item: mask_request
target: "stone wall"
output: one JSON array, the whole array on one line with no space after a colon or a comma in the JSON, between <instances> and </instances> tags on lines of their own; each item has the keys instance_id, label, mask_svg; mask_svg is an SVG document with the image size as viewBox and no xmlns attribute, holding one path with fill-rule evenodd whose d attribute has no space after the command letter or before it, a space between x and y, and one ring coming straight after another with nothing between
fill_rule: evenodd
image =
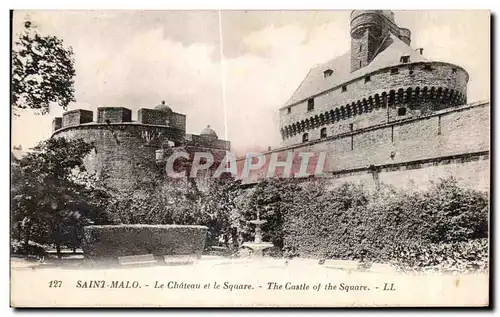
<instances>
[{"instance_id":1,"label":"stone wall","mask_svg":"<svg viewBox=\"0 0 500 317\"><path fill-rule=\"evenodd\" d=\"M420 160L432 160L432 164L443 165L449 164L439 163L441 158L456 156L460 157L480 153L489 153L490 131L489 124L490 106L488 101L439 111L430 115L377 125L343 133L333 136L275 150L266 154L268 162L272 152L284 152L291 151L296 158L299 152L328 153L324 171L328 174L334 174L336 178L349 177L360 178L359 174L352 175L352 171L366 169L371 165L378 167L386 165L403 166L412 164ZM401 168L400 173L409 175L413 178L419 178L419 174L428 171L430 176L421 176L425 179L431 179L440 173L435 168L422 169L418 166L411 173ZM470 183L482 183L485 177L484 173L477 173L472 169L461 169L461 162L454 162L462 172L471 174L462 177L470 179ZM263 177L268 171L264 168L252 172L247 182L253 182ZM392 182L393 177L387 176L388 181ZM449 166L448 170L459 170ZM319 128L311 131L317 133ZM394 180L403 179L398 176ZM237 162L242 165L243 160ZM370 172L364 171L364 175ZM483 165L482 170L486 170Z\"/></svg>"},{"instance_id":2,"label":"stone wall","mask_svg":"<svg viewBox=\"0 0 500 317\"><path fill-rule=\"evenodd\" d=\"M62 127L75 126L80 124L89 123L93 121L93 112L87 110L77 109L75 110L69 111L64 113L62 119Z\"/></svg>"},{"instance_id":3,"label":"stone wall","mask_svg":"<svg viewBox=\"0 0 500 317\"><path fill-rule=\"evenodd\" d=\"M311 129L310 127L340 124L347 120L357 116L364 117L360 120L367 122L362 126L368 126L380 123L379 114L372 109L390 108L389 115L386 114L386 121L399 120L397 111L399 107L404 106L408 110L406 116L416 116L466 103L466 87L469 75L461 68L452 64L432 62L433 63L416 63L402 64L397 67L399 72L395 74L391 72L392 67L382 69L368 75L370 81L366 81L365 76L345 84L347 90L342 92L342 87L336 87L314 97L314 110L307 111L307 99L292 106L290 112L286 108L280 110L280 128L285 146L299 143L296 136Z\"/></svg>"},{"instance_id":4,"label":"stone wall","mask_svg":"<svg viewBox=\"0 0 500 317\"><path fill-rule=\"evenodd\" d=\"M97 123L114 123L131 122L132 113L131 110L123 107L99 107L97 110Z\"/></svg>"},{"instance_id":5,"label":"stone wall","mask_svg":"<svg viewBox=\"0 0 500 317\"><path fill-rule=\"evenodd\" d=\"M135 182L144 178L150 173L156 173L165 166L157 166L155 162L156 158L155 151L165 139L179 139L183 137L183 132L172 128L135 124L94 124L77 126L67 129L62 129L54 133L53 137L65 137L69 139L82 138L86 141L95 145L96 150L85 158L85 165L88 171L94 172L100 177L107 180L108 184L116 188L121 189L130 188Z\"/></svg>"},{"instance_id":6,"label":"stone wall","mask_svg":"<svg viewBox=\"0 0 500 317\"><path fill-rule=\"evenodd\" d=\"M176 128L185 131L186 129L186 116L183 114L177 113L170 111L165 111L152 109L142 108L138 112L138 122L145 124L160 125L164 125Z\"/></svg>"}]
</instances>

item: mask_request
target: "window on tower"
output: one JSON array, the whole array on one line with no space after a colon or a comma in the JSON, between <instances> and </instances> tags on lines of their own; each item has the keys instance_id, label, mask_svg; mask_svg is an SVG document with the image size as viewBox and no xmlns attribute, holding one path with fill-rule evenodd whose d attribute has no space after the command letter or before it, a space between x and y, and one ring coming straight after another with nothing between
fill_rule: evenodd
<instances>
[{"instance_id":1,"label":"window on tower","mask_svg":"<svg viewBox=\"0 0 500 317\"><path fill-rule=\"evenodd\" d=\"M291 108L290 106L287 110L287 114L290 114L291 112Z\"/></svg>"},{"instance_id":2,"label":"window on tower","mask_svg":"<svg viewBox=\"0 0 500 317\"><path fill-rule=\"evenodd\" d=\"M314 110L314 99L312 98L310 99L308 99L307 106L307 111L311 111Z\"/></svg>"},{"instance_id":3,"label":"window on tower","mask_svg":"<svg viewBox=\"0 0 500 317\"><path fill-rule=\"evenodd\" d=\"M327 130L326 128L322 128L320 131L320 138L326 138L327 136Z\"/></svg>"},{"instance_id":4,"label":"window on tower","mask_svg":"<svg viewBox=\"0 0 500 317\"><path fill-rule=\"evenodd\" d=\"M302 137L302 142L308 142L308 133L304 133Z\"/></svg>"},{"instance_id":5,"label":"window on tower","mask_svg":"<svg viewBox=\"0 0 500 317\"><path fill-rule=\"evenodd\" d=\"M395 67L396 68L392 68L390 72L392 74L390 75L397 74L399 73L399 68Z\"/></svg>"},{"instance_id":6,"label":"window on tower","mask_svg":"<svg viewBox=\"0 0 500 317\"><path fill-rule=\"evenodd\" d=\"M333 70L329 69L328 69L323 72L324 74L324 78L330 77L333 73Z\"/></svg>"}]
</instances>

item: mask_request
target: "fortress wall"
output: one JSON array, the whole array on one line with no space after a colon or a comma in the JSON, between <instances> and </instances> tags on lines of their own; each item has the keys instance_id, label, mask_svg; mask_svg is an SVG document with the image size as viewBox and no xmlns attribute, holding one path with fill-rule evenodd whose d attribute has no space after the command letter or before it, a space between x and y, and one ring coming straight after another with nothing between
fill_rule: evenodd
<instances>
[{"instance_id":1,"label":"fortress wall","mask_svg":"<svg viewBox=\"0 0 500 317\"><path fill-rule=\"evenodd\" d=\"M301 102L293 106L290 115L287 109L280 109L280 128L320 114L333 108L344 106L348 104L377 94L382 95L384 92L388 94L392 90L398 91L400 89L415 88L419 87L421 90L427 86L429 90L432 87L453 90L458 92L465 97L468 78L468 74L461 68L451 64L435 62L428 63L419 63L399 64L399 74L391 74L391 67L380 70L370 74L370 82L365 82L365 76L346 84L348 91L342 92L341 86L314 97L315 106L313 111L307 111L307 100ZM425 64L431 65L433 70L423 70ZM411 75L409 67L413 67L413 72Z\"/></svg>"},{"instance_id":2,"label":"fortress wall","mask_svg":"<svg viewBox=\"0 0 500 317\"><path fill-rule=\"evenodd\" d=\"M341 185L346 182L361 184L372 190L377 190L377 184L394 186L399 188L403 188L417 190L424 190L431 186L431 182L437 182L441 179L446 179L452 176L461 187L479 190L488 192L490 185L490 160L482 158L476 160L458 163L436 162L430 164L426 164L420 168L411 169L407 167L396 168L395 170L385 169L376 176L378 180L374 177L373 173L365 171L357 173L348 173L339 177L332 178L328 179L327 184L332 187L336 187Z\"/></svg>"},{"instance_id":3,"label":"fortress wall","mask_svg":"<svg viewBox=\"0 0 500 317\"><path fill-rule=\"evenodd\" d=\"M88 171L96 173L99 177L108 179L108 184L119 189L124 189L133 185L134 181L142 179L147 172L154 172L156 168L155 159L155 153L156 147L149 146L147 142L143 137L145 132L149 132L151 135L166 134L165 128L155 127L149 127L141 125L94 125L90 126L81 126L69 129L62 130L56 133L53 137L65 137L69 139L82 138L89 143L93 142L96 148L94 152L85 159L85 165Z\"/></svg>"},{"instance_id":4,"label":"fortress wall","mask_svg":"<svg viewBox=\"0 0 500 317\"><path fill-rule=\"evenodd\" d=\"M75 110L69 111L64 113L62 117L62 127L75 126L80 124L92 122L93 120L93 112L87 110L77 109Z\"/></svg>"},{"instance_id":5,"label":"fortress wall","mask_svg":"<svg viewBox=\"0 0 500 317\"><path fill-rule=\"evenodd\" d=\"M328 138L323 141L309 142L298 146L274 150L278 152L293 151L296 157L299 152L327 152L326 172L338 173L340 178L345 170L362 169L372 165L378 166L390 164L405 164L409 162L484 151L489 151L489 119L490 107L489 103L482 103L440 112L432 115L404 121L391 123L363 130L351 132L335 137ZM484 173L474 173L470 168L462 169L460 163L455 164L459 167L435 168L427 167L427 176L422 179L431 179L447 171L460 173L464 174L463 178L469 183L484 187ZM389 174L384 178L387 182L396 184L406 177L396 174ZM256 181L267 172L263 169L254 172L246 182ZM410 178L419 177L418 167L415 171L408 171L404 170L400 172ZM487 171L482 164L481 171ZM361 176L348 176L356 179ZM269 160L269 152L266 159Z\"/></svg>"},{"instance_id":6,"label":"fortress wall","mask_svg":"<svg viewBox=\"0 0 500 317\"><path fill-rule=\"evenodd\" d=\"M418 169L404 170L400 170L389 172L383 172L378 175L380 183L391 185L403 188L412 188L420 190L427 188L431 181L437 181L441 178L445 179L451 176L455 178L460 186L485 191L489 191L490 181L490 160L480 160L462 163L445 164L434 166L429 166Z\"/></svg>"},{"instance_id":7,"label":"fortress wall","mask_svg":"<svg viewBox=\"0 0 500 317\"><path fill-rule=\"evenodd\" d=\"M347 133L351 131L351 123L353 130L363 129L375 125L382 124L387 122L388 114L387 108L381 108L377 109L373 109L371 113L354 116L344 119L333 124L329 124L324 126L316 127L304 132L308 133L310 142L311 141L320 139L320 132L323 127L326 127L328 136L338 135L343 133ZM284 146L289 146L302 143L302 139L303 133L298 133L287 138L282 142Z\"/></svg>"},{"instance_id":8,"label":"fortress wall","mask_svg":"<svg viewBox=\"0 0 500 317\"><path fill-rule=\"evenodd\" d=\"M99 107L97 110L97 123L113 123L130 122L132 117L132 113L130 109L125 108L121 107Z\"/></svg>"},{"instance_id":9,"label":"fortress wall","mask_svg":"<svg viewBox=\"0 0 500 317\"><path fill-rule=\"evenodd\" d=\"M170 124L171 126L184 131L186 130L186 116L182 114L176 113L172 113L170 116Z\"/></svg>"},{"instance_id":10,"label":"fortress wall","mask_svg":"<svg viewBox=\"0 0 500 317\"><path fill-rule=\"evenodd\" d=\"M373 164L377 165L398 163L415 160L473 152L485 151L489 149L489 126L486 122L489 115L489 107L478 107L461 111L444 113L437 116L432 116L386 126L382 128L375 129L328 141L329 145L322 146L333 150L327 165L330 170L339 170L357 168ZM391 159L391 151L395 154Z\"/></svg>"},{"instance_id":11,"label":"fortress wall","mask_svg":"<svg viewBox=\"0 0 500 317\"><path fill-rule=\"evenodd\" d=\"M454 149L466 151L474 151L475 149L486 150L490 148L490 108L488 103L487 105L473 109L449 113L449 115L441 116L441 136L438 144L439 148L442 148L449 152Z\"/></svg>"}]
</instances>

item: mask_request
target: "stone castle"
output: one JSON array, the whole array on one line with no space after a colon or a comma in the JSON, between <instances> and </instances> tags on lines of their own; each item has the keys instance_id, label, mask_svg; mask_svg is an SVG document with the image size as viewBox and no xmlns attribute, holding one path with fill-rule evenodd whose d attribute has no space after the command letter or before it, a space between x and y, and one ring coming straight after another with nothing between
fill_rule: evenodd
<instances>
[{"instance_id":1,"label":"stone castle","mask_svg":"<svg viewBox=\"0 0 500 317\"><path fill-rule=\"evenodd\" d=\"M174 112L164 101L153 109L147 108L138 109L137 121L132 121L132 110L122 107L98 107L97 112L97 118L94 122L94 115L92 111L79 109L65 112L62 117L58 117L53 120L53 132L52 137L65 137L69 139L81 138L95 146L95 150L84 160L86 168L115 188L120 189L133 187L136 182L154 174L159 175L165 170L164 164L157 164L164 161L164 157L176 151L185 151L191 154L195 152L208 151L212 153L215 161L222 160L226 152L230 150L230 142L219 139L215 131L208 126L198 135L186 134L186 115Z\"/></svg>"},{"instance_id":2,"label":"stone castle","mask_svg":"<svg viewBox=\"0 0 500 317\"><path fill-rule=\"evenodd\" d=\"M463 185L484 190L489 190L490 102L467 103L467 86L469 75L462 67L445 62L430 60L424 57L422 48L411 48L411 31L395 24L393 12L385 10L354 10L350 16L351 51L311 69L296 91L279 111L282 146L264 153L268 159L275 152L283 162L289 153L314 152L328 152L324 175L333 183L351 181L377 186L383 183L399 186L416 185L427 186L430 180L453 176ZM79 137L95 144L96 150L86 161L88 169L109 180L117 188L128 186L147 172L166 168L161 164L169 154L176 150L199 151L210 151L217 160L230 150L230 142L219 139L214 131L208 127L198 135L186 134L186 116L175 112L163 102L153 109L139 109L137 121L131 121L131 110L119 107L98 108L95 122L92 112L80 109L67 112L53 121L53 136ZM244 182L253 183L266 176L267 164L262 169L253 171Z\"/></svg>"},{"instance_id":3,"label":"stone castle","mask_svg":"<svg viewBox=\"0 0 500 317\"><path fill-rule=\"evenodd\" d=\"M279 112L282 147L266 153L268 157L275 152L284 161L288 152L329 152L324 175L334 182L353 181L377 186L382 182L399 186L428 184L429 180L435 180L453 175L462 185L489 190L489 102L467 103L467 86L469 75L462 67L445 62L430 60L424 57L422 48L411 48L411 31L395 24L393 12L385 10L354 10L350 17L351 51L311 69L300 85ZM264 176L267 165L254 173L249 182L253 182Z\"/></svg>"}]
</instances>

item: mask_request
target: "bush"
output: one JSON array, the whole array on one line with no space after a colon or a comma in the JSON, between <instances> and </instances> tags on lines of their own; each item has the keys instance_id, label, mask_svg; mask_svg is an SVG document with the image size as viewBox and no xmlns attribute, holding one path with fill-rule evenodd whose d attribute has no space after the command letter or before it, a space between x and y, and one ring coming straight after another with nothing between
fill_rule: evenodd
<instances>
[{"instance_id":1,"label":"bush","mask_svg":"<svg viewBox=\"0 0 500 317\"><path fill-rule=\"evenodd\" d=\"M483 238L469 241L463 241L451 243L429 244L423 245L415 244L404 246L398 246L393 253L393 264L405 271L410 270L419 270L424 268L433 267L440 271L456 271L460 272L471 271L487 271L488 267L488 239Z\"/></svg>"},{"instance_id":2,"label":"bush","mask_svg":"<svg viewBox=\"0 0 500 317\"><path fill-rule=\"evenodd\" d=\"M41 258L45 257L48 255L47 251L48 247L34 242L29 240L28 246L23 242L15 239L11 239L10 250L11 254L21 255L28 256L33 256Z\"/></svg>"},{"instance_id":3,"label":"bush","mask_svg":"<svg viewBox=\"0 0 500 317\"><path fill-rule=\"evenodd\" d=\"M163 225L106 225L104 226L88 226L84 228L84 235L82 248L86 257L93 258L115 258L121 256L151 254L159 256L168 255L195 255L200 256L204 248L207 232L207 228L203 226Z\"/></svg>"},{"instance_id":4,"label":"bush","mask_svg":"<svg viewBox=\"0 0 500 317\"><path fill-rule=\"evenodd\" d=\"M297 256L385 262L391 260L396 249L405 246L420 246L448 244L455 245L459 242L467 243L477 239L486 239L488 235L488 199L485 193L458 187L453 178L433 184L426 192L415 192L383 186L379 191L372 193L364 189L362 185L345 184L331 191L317 184L306 186L288 195L282 194L282 205L287 206L283 215L283 250L286 256ZM479 247L473 243L470 248Z\"/></svg>"}]
</instances>

